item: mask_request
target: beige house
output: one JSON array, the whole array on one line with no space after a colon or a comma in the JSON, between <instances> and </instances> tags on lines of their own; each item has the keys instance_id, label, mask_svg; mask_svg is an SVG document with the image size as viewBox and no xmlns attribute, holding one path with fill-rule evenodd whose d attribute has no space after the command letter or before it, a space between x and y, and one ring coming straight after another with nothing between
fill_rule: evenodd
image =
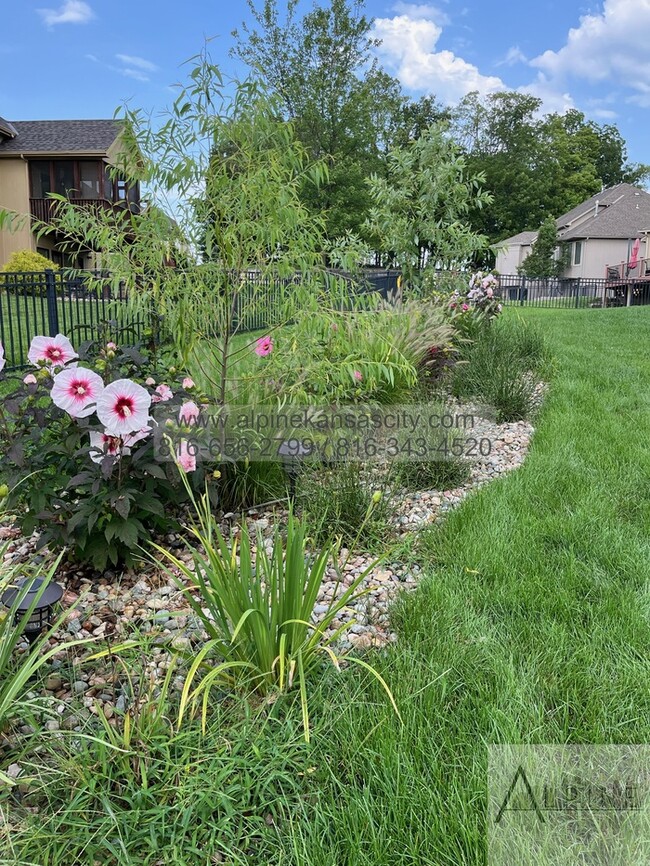
<instances>
[{"instance_id":1,"label":"beige house","mask_svg":"<svg viewBox=\"0 0 650 866\"><path fill-rule=\"evenodd\" d=\"M126 207L135 208L139 207L139 188L109 174L108 167L115 162L120 151L121 123L113 120L18 121L10 123L0 117L0 207L26 216L16 231L0 230L0 269L14 252L27 249L38 252L59 264L81 267L95 267L97 263L95 254L84 256L82 261L68 261L58 247L56 233L37 239L32 224L36 220L50 222L55 202L49 197L52 192L65 195L82 207L103 208Z\"/></svg>"},{"instance_id":2,"label":"beige house","mask_svg":"<svg viewBox=\"0 0 650 866\"><path fill-rule=\"evenodd\" d=\"M587 200L556 220L558 237L569 246L569 264L563 273L563 277L593 279L614 278L615 268L623 280L629 276L639 278L650 276L650 194L639 188L623 183L607 189ZM537 236L536 232L524 231L493 246L497 252L496 269L501 274L517 274L519 266L530 253ZM635 243L638 253L634 255Z\"/></svg>"}]
</instances>

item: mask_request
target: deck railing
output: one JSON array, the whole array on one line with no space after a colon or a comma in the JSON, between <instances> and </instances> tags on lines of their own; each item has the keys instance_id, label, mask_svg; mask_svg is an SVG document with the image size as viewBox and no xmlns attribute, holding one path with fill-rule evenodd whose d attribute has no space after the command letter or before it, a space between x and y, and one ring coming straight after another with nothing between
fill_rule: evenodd
<instances>
[{"instance_id":1,"label":"deck railing","mask_svg":"<svg viewBox=\"0 0 650 866\"><path fill-rule=\"evenodd\" d=\"M58 200L50 198L30 198L30 212L33 218L41 222L51 222L56 215L56 211L59 204ZM72 203L85 209L92 210L96 212L104 210L118 209L123 210L126 206L125 202L112 202L106 199L71 199Z\"/></svg>"},{"instance_id":2,"label":"deck railing","mask_svg":"<svg viewBox=\"0 0 650 866\"><path fill-rule=\"evenodd\" d=\"M650 258L643 258L638 260L634 265L624 261L616 265L606 265L606 281L619 281L631 279L650 279Z\"/></svg>"}]
</instances>

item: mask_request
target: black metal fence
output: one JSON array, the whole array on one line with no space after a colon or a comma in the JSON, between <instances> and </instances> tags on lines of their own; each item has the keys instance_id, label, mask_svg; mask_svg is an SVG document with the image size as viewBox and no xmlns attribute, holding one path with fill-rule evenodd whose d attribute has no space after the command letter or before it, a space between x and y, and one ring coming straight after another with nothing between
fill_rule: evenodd
<instances>
[{"instance_id":1,"label":"black metal fence","mask_svg":"<svg viewBox=\"0 0 650 866\"><path fill-rule=\"evenodd\" d=\"M86 341L98 339L112 339L123 345L135 344L145 337L145 331L156 317L155 310L149 322L130 313L127 291L121 283L116 287L106 274L67 271L56 272L50 271L39 273L0 273L0 340L4 348L8 371L27 365L27 356L32 337L39 335L54 336L61 332L76 346ZM246 274L244 291L240 293L233 315L233 325L240 331L255 331L277 324L285 303L288 287L299 282L300 276L283 280L262 277L255 271ZM351 295L374 291L386 298L397 290L399 271L377 270L353 279L349 275L336 274L346 280L346 290Z\"/></svg>"},{"instance_id":2,"label":"black metal fence","mask_svg":"<svg viewBox=\"0 0 650 866\"><path fill-rule=\"evenodd\" d=\"M501 301L506 305L516 305L553 308L597 308L617 306L633 306L650 304L650 280L617 280L589 278L530 278L518 275L499 275Z\"/></svg>"},{"instance_id":3,"label":"black metal fence","mask_svg":"<svg viewBox=\"0 0 650 866\"><path fill-rule=\"evenodd\" d=\"M122 285L116 287L107 279L89 288L87 273L45 271L41 273L0 273L0 340L3 346L8 369L18 368L27 364L27 355L32 338L38 335L54 336L62 332L76 346L88 340L101 339L113 339L124 344L134 344L143 337L147 322L129 312L126 291ZM102 275L92 274L95 279Z\"/></svg>"}]
</instances>

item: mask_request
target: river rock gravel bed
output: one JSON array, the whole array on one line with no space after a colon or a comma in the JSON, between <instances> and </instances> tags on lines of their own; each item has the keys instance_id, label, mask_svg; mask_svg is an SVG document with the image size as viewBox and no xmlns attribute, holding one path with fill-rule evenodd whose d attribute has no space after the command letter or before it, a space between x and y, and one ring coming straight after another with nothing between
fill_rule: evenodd
<instances>
[{"instance_id":1,"label":"river rock gravel bed","mask_svg":"<svg viewBox=\"0 0 650 866\"><path fill-rule=\"evenodd\" d=\"M194 651L207 637L179 587L159 569L152 565L134 572L93 574L86 571L69 571L60 581L64 584L63 609L77 603L51 640L51 645L60 647L45 675L42 689L32 697L45 700L47 720L45 724L50 731L80 729L89 716L102 711L111 724L135 701L162 680L174 654ZM440 491L398 492L395 498L394 522L398 540L425 526L438 523L471 492L519 467L525 459L534 429L527 421L499 424L477 415L472 435L488 438L492 444L490 454L472 463L468 480L461 487ZM413 587L418 582L419 568L389 559L369 569L361 584L365 592L332 623L332 628L352 623L339 641L340 649L361 649L384 646L394 640L388 613L390 603L401 590ZM314 613L315 621L326 613L328 604L374 562L372 556L343 550L339 570L328 568ZM139 633L147 634L154 643L153 651L142 661L139 675L127 670L115 655L108 661L83 662L89 652L122 642ZM5 561L21 561L48 554L34 552L35 539L26 539L9 526L0 527L0 541L9 541ZM286 509L279 506L269 510L248 512L245 516L252 531L261 532L264 545L270 548L274 526L286 517ZM162 542L186 563L191 559L179 535L170 535ZM234 530L242 516L228 515L221 520L224 531ZM81 637L91 640L91 644L69 648L66 644ZM180 674L172 678L172 687L181 690L183 679ZM29 647L24 642L18 649L24 653Z\"/></svg>"}]
</instances>

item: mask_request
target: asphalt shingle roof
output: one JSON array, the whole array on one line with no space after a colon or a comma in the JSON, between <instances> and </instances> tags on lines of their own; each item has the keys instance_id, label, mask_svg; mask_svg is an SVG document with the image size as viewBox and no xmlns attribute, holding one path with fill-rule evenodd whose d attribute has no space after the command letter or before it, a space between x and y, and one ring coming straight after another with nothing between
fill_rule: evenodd
<instances>
[{"instance_id":1,"label":"asphalt shingle roof","mask_svg":"<svg viewBox=\"0 0 650 866\"><path fill-rule=\"evenodd\" d=\"M589 238L597 238L628 239L638 237L641 232L650 228L650 194L629 184L620 184L603 191L601 194L594 196L557 220L559 235L562 240ZM569 222L591 210L592 215L575 226L568 226ZM598 202L598 212L596 213L596 202Z\"/></svg>"},{"instance_id":2,"label":"asphalt shingle roof","mask_svg":"<svg viewBox=\"0 0 650 866\"><path fill-rule=\"evenodd\" d=\"M118 120L96 120L17 121L11 123L17 134L15 138L0 142L0 155L11 153L37 154L42 153L105 153L119 134L121 126Z\"/></svg>"}]
</instances>

